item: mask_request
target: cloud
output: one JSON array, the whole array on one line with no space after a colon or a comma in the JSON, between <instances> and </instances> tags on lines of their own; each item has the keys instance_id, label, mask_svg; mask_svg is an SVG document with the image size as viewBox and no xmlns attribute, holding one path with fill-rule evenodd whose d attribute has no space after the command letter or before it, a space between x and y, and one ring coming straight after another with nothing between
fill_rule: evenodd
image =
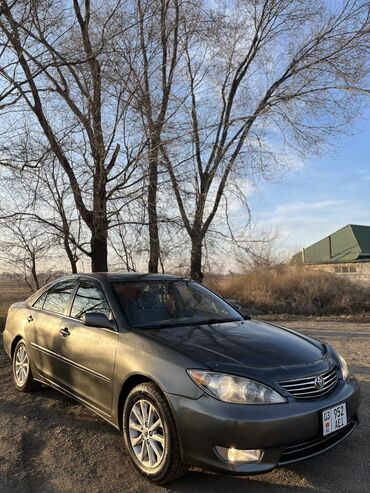
<instances>
[{"instance_id":1,"label":"cloud","mask_svg":"<svg viewBox=\"0 0 370 493\"><path fill-rule=\"evenodd\" d=\"M365 168L360 168L356 170L359 176L360 180L370 181L370 170Z\"/></svg>"},{"instance_id":2,"label":"cloud","mask_svg":"<svg viewBox=\"0 0 370 493\"><path fill-rule=\"evenodd\" d=\"M309 211L326 210L331 208L335 208L337 209L345 205L345 201L337 200L326 200L324 201L312 202L302 201L298 201L284 204L276 207L274 214L277 217L284 216L284 218L286 214L295 214ZM269 214L270 213L265 213L266 215Z\"/></svg>"},{"instance_id":3,"label":"cloud","mask_svg":"<svg viewBox=\"0 0 370 493\"><path fill-rule=\"evenodd\" d=\"M348 224L370 224L369 212L367 208L355 201L337 200L323 200L319 201L297 201L280 204L272 210L262 212L259 216L260 223L266 227L277 231L278 235L278 242L281 248L291 252L306 247Z\"/></svg>"}]
</instances>

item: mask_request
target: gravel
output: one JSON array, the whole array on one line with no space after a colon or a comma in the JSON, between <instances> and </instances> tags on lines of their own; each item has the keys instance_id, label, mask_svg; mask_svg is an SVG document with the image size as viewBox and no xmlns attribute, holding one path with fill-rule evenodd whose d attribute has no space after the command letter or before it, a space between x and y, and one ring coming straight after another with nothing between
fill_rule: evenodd
<instances>
[{"instance_id":1,"label":"gravel","mask_svg":"<svg viewBox=\"0 0 370 493\"><path fill-rule=\"evenodd\" d=\"M345 441L334 449L321 456L287 467L277 469L267 474L247 477L228 477L192 470L183 478L164 488L152 485L140 476L130 463L119 432L81 405L59 393L46 387L32 394L20 394L15 390L12 380L10 362L1 347L0 356L0 493L36 493L129 492L152 493L165 491L182 493L233 492L263 493L296 492L369 492L370 462L370 323L329 322L309 320L304 321L289 321L286 325L330 343L346 358L360 382L363 395L360 427Z\"/></svg>"}]
</instances>

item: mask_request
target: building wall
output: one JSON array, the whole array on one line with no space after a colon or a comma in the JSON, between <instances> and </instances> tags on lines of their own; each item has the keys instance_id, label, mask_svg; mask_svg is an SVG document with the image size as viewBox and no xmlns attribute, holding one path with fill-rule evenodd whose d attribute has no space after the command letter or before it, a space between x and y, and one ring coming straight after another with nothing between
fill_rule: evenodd
<instances>
[{"instance_id":1,"label":"building wall","mask_svg":"<svg viewBox=\"0 0 370 493\"><path fill-rule=\"evenodd\" d=\"M348 278L354 282L363 283L370 283L370 262L353 262L349 263L322 264L306 264L305 268L312 270L323 271L332 273Z\"/></svg>"}]
</instances>

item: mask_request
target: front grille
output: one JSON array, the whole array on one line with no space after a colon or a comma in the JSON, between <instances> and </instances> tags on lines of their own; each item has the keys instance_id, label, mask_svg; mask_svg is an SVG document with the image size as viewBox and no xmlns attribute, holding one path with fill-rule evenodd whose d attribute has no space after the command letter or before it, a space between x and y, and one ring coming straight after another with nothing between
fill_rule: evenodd
<instances>
[{"instance_id":1,"label":"front grille","mask_svg":"<svg viewBox=\"0 0 370 493\"><path fill-rule=\"evenodd\" d=\"M331 369L333 370L321 374L294 380L282 381L278 384L285 389L293 398L301 399L318 398L330 392L336 385L338 380L338 376L336 368ZM315 381L320 376L322 380L322 387L318 388Z\"/></svg>"},{"instance_id":2,"label":"front grille","mask_svg":"<svg viewBox=\"0 0 370 493\"><path fill-rule=\"evenodd\" d=\"M338 431L326 436L322 436L306 442L302 442L298 444L291 445L285 448L279 461L279 465L284 465L306 459L322 453L333 447L351 434L358 424L358 419L354 415L347 425L347 426Z\"/></svg>"}]
</instances>

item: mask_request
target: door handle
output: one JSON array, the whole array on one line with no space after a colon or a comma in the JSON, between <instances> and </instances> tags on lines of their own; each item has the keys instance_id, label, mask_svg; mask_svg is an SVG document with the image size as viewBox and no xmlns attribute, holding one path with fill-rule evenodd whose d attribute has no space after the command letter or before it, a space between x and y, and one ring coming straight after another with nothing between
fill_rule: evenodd
<instances>
[{"instance_id":1,"label":"door handle","mask_svg":"<svg viewBox=\"0 0 370 493\"><path fill-rule=\"evenodd\" d=\"M32 316L33 315L31 315L27 317L27 322L30 323L34 320Z\"/></svg>"},{"instance_id":2,"label":"door handle","mask_svg":"<svg viewBox=\"0 0 370 493\"><path fill-rule=\"evenodd\" d=\"M68 327L63 327L65 328L60 329L60 333L61 333L63 337L69 336L70 335L70 331L69 331Z\"/></svg>"}]
</instances>

